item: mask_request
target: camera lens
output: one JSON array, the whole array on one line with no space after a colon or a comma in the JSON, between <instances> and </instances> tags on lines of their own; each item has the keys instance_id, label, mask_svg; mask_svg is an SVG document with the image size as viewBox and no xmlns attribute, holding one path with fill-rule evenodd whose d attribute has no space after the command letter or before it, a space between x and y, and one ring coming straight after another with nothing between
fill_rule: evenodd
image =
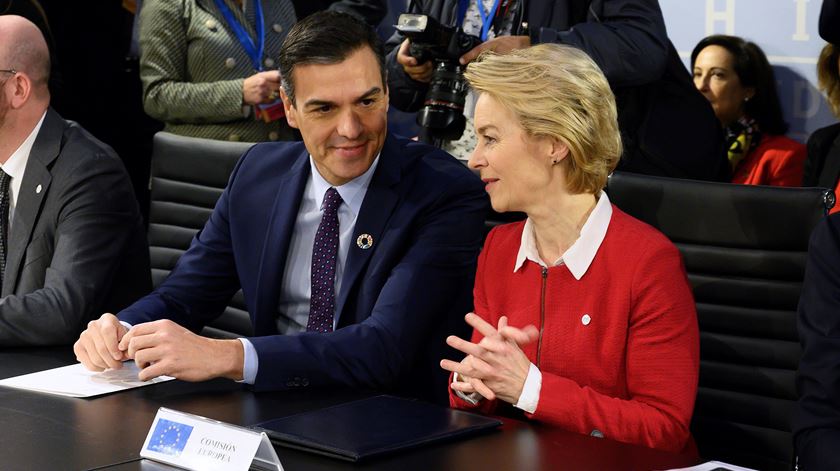
<instances>
[{"instance_id":1,"label":"camera lens","mask_svg":"<svg viewBox=\"0 0 840 471\"><path fill-rule=\"evenodd\" d=\"M440 144L444 140L456 140L460 138L464 130L466 122L463 114L467 89L467 85L463 77L463 70L459 64L449 61L436 61L432 77L423 107L417 115L417 122L423 129L427 137L424 141Z\"/></svg>"}]
</instances>

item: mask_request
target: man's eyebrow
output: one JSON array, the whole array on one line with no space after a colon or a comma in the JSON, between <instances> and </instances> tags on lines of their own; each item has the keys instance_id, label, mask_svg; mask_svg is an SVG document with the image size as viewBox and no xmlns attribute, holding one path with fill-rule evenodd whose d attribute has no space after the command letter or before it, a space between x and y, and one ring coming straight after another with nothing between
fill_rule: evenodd
<instances>
[{"instance_id":1,"label":"man's eyebrow","mask_svg":"<svg viewBox=\"0 0 840 471\"><path fill-rule=\"evenodd\" d=\"M331 106L335 104L335 103L328 100L323 100L319 99L315 98L317 99L311 99L307 101L304 103L304 107L308 108L312 107Z\"/></svg>"},{"instance_id":2,"label":"man's eyebrow","mask_svg":"<svg viewBox=\"0 0 840 471\"><path fill-rule=\"evenodd\" d=\"M333 106L336 104L332 101L315 98L308 100L304 103L304 107L308 108L313 107L329 106ZM355 101L356 102L360 101L382 92L382 87L374 86L358 97Z\"/></svg>"},{"instance_id":3,"label":"man's eyebrow","mask_svg":"<svg viewBox=\"0 0 840 471\"><path fill-rule=\"evenodd\" d=\"M378 94L382 92L382 88L374 86L370 89L359 97L357 101L360 101L370 97L370 96Z\"/></svg>"}]
</instances>

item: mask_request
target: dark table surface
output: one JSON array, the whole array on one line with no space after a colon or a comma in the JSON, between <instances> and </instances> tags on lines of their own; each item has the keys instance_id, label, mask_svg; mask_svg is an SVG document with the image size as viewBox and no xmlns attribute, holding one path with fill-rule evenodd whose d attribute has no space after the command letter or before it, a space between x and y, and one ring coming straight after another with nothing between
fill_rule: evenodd
<instances>
[{"instance_id":1,"label":"dark table surface","mask_svg":"<svg viewBox=\"0 0 840 471\"><path fill-rule=\"evenodd\" d=\"M187 383L176 380L89 399L72 398L0 387L0 470L62 470L95 469L152 471L171 468L138 458L139 452L158 408L162 406L238 425L247 425L365 397L371 394L331 388L265 393L255 393L232 381L218 380L201 383ZM285 471L306 470L376 469L405 471L420 470L606 470L659 470L696 464L693 457L667 453L567 432L538 424L503 418L504 424L499 431L466 440L429 446L359 463L349 463L290 449L276 448ZM73 363L74 357L69 347L62 348L6 349L0 352L0 379Z\"/></svg>"}]
</instances>

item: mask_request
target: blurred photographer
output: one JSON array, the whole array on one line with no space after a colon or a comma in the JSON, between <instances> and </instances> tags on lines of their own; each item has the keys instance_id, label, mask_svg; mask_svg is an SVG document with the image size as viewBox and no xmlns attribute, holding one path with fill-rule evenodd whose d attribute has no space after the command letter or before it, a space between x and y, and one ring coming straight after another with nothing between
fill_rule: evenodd
<instances>
[{"instance_id":1,"label":"blurred photographer","mask_svg":"<svg viewBox=\"0 0 840 471\"><path fill-rule=\"evenodd\" d=\"M662 13L656 0L410 0L407 13L426 15L449 27L460 27L464 33L478 37L482 43L460 56L459 63L465 65L487 49L502 53L540 43L561 43L574 46L586 52L602 69L616 95L624 152L618 170L682 178L725 181L728 177L722 134L710 105L694 87L689 74L667 36ZM410 41L399 29L386 43L390 103L398 109L405 111L418 111L424 106L433 72L433 61L420 61L409 53ZM475 138L470 122L460 139L446 142L442 147L464 160L474 148ZM474 99L467 97L464 113L470 121Z\"/></svg>"}]
</instances>

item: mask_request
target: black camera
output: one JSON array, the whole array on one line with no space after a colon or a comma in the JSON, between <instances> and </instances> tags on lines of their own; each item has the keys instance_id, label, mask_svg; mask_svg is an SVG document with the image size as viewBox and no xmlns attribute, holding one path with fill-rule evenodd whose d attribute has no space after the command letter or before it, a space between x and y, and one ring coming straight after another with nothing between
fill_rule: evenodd
<instances>
[{"instance_id":1,"label":"black camera","mask_svg":"<svg viewBox=\"0 0 840 471\"><path fill-rule=\"evenodd\" d=\"M418 63L433 60L433 73L423 107L417 114L417 124L421 127L420 140L440 147L445 140L456 140L460 138L464 130L466 122L463 112L468 87L463 76L463 68L458 61L461 56L482 43L478 37L464 33L460 28L442 25L430 16L417 14L400 14L396 28L410 39L409 54L417 59Z\"/></svg>"}]
</instances>

